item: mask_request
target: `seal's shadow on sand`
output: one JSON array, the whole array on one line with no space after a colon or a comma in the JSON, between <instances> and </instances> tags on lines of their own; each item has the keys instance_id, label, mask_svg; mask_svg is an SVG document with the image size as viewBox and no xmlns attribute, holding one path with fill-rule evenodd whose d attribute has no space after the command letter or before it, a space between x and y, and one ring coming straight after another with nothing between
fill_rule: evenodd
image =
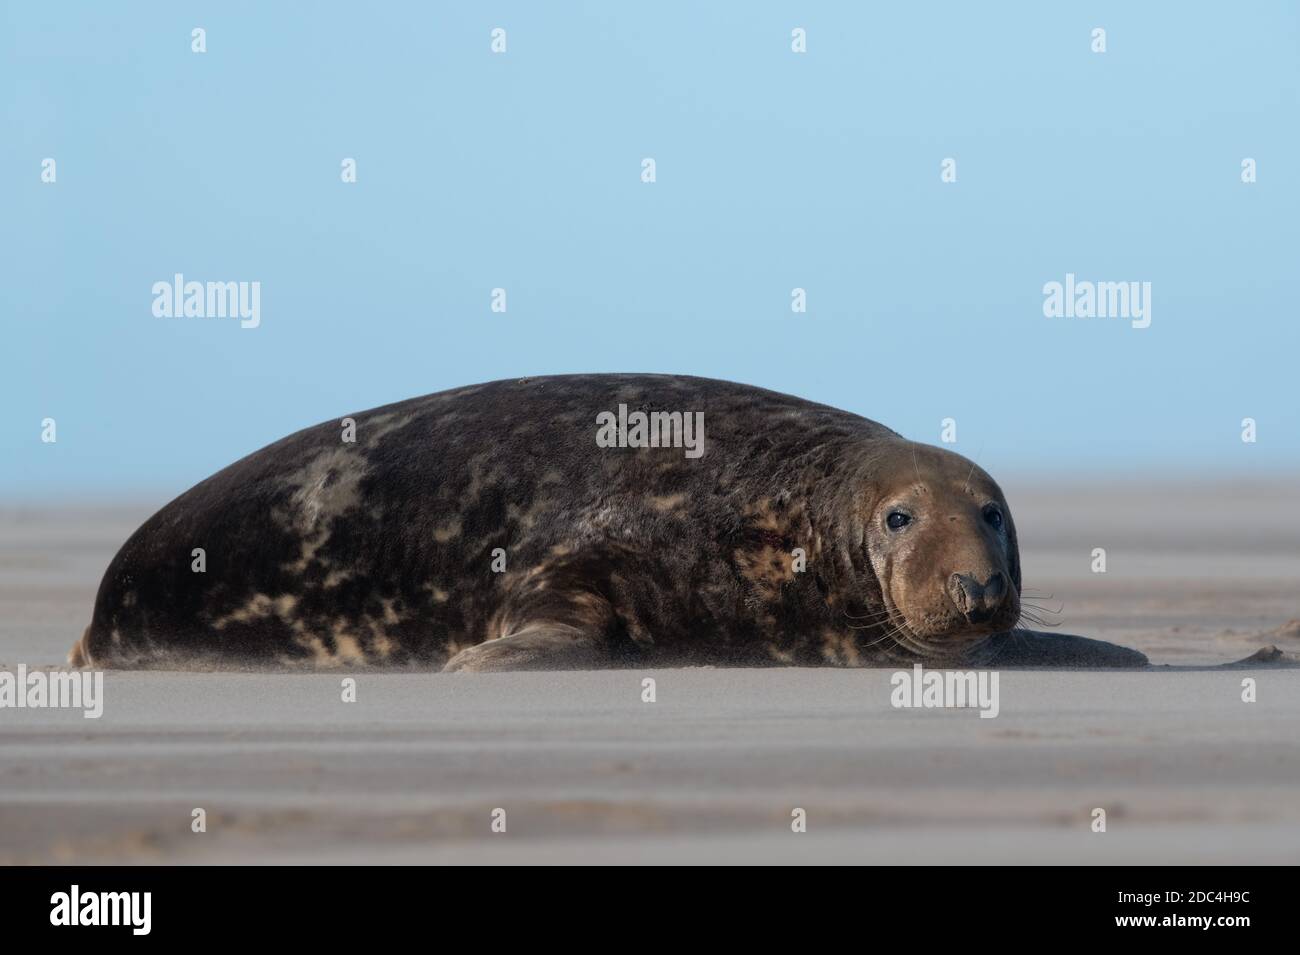
<instances>
[{"instance_id":1,"label":"seal's shadow on sand","mask_svg":"<svg viewBox=\"0 0 1300 955\"><path fill-rule=\"evenodd\" d=\"M1020 629L990 637L960 658L934 661L927 666L932 669L1058 670L1063 671L1112 670L1182 672L1254 669L1288 669L1300 667L1300 657L1267 644L1241 660L1220 664L1190 665L1151 664L1145 653L1105 641L1068 634L1045 633ZM145 665L128 666L119 669L200 672L285 673L349 672L351 667L267 664L263 662L239 662L224 658L194 658L183 661L172 657ZM620 669L730 668L723 664L695 664L666 661L604 660L594 665L544 665L544 661L533 659L518 671L588 671ZM367 665L366 672L439 673L438 667ZM28 671L94 670L94 666L28 665ZM894 660L863 669L891 669L902 665L902 661ZM0 670L13 670L13 665L0 663ZM512 668L504 667L495 672L507 672Z\"/></svg>"},{"instance_id":2,"label":"seal's shadow on sand","mask_svg":"<svg viewBox=\"0 0 1300 955\"><path fill-rule=\"evenodd\" d=\"M962 664L979 668L1106 669L1123 669L1177 671L1197 671L1227 669L1284 668L1300 667L1300 660L1270 644L1241 660L1226 664L1199 666L1161 664L1153 666L1144 653L1104 641L1074 635L1045 633L1025 630L1016 630L994 636L970 652L963 660Z\"/></svg>"}]
</instances>

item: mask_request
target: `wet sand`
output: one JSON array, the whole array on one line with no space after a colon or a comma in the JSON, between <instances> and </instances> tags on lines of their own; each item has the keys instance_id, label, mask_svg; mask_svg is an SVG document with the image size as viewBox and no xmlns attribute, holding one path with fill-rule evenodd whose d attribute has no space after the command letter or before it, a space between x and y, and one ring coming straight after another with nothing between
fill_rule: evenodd
<instances>
[{"instance_id":1,"label":"wet sand","mask_svg":"<svg viewBox=\"0 0 1300 955\"><path fill-rule=\"evenodd\" d=\"M981 720L973 710L901 710L890 707L890 671L691 669L538 674L313 673L309 674L108 673L103 718L50 710L0 710L0 862L783 862L1296 863L1300 853L1300 670L1096 672L1003 671L999 717ZM1300 485L1027 487L1007 483L1022 542L1026 581L1064 630L1135 646L1160 663L1198 668L1242 658L1265 643L1300 652ZM140 506L0 508L0 659L9 665L58 663L86 624L99 576L118 545L163 499ZM1090 572L1093 547L1107 549L1107 574ZM1241 679L1257 680L1258 703L1241 702ZM357 678L357 703L340 700L343 677ZM657 702L641 702L642 678L656 679ZM1091 832L1091 812L1107 809L1107 832ZM795 807L807 811L807 833L790 831ZM206 810L207 832L191 832L193 809ZM496 808L506 811L506 833L490 831Z\"/></svg>"}]
</instances>

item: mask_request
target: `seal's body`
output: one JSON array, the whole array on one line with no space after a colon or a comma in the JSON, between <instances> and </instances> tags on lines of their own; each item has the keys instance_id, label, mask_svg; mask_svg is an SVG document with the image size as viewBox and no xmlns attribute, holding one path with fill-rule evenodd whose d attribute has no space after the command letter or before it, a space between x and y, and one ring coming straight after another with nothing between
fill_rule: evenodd
<instances>
[{"instance_id":1,"label":"seal's body","mask_svg":"<svg viewBox=\"0 0 1300 955\"><path fill-rule=\"evenodd\" d=\"M504 381L430 394L303 430L246 457L200 483L155 514L124 544L104 575L88 631L72 653L72 662L97 666L411 664L460 670L616 665L633 663L863 665L962 658L981 646L1011 653L1005 661L1141 665L1141 655L1078 638L1057 638L1049 645L1003 636L1019 620L1020 565L1011 513L993 479L956 454L907 441L883 426L847 412L749 386L698 378L651 375L582 375Z\"/></svg>"}]
</instances>

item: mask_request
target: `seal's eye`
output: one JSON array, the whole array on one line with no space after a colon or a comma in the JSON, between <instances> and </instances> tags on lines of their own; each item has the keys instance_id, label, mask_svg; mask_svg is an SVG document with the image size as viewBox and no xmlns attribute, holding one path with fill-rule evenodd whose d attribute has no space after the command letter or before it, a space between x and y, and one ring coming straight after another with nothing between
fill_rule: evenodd
<instances>
[{"instance_id":1,"label":"seal's eye","mask_svg":"<svg viewBox=\"0 0 1300 955\"><path fill-rule=\"evenodd\" d=\"M1003 525L1003 517L999 509L992 505L988 505L984 511L984 517L987 523L996 529L1001 529Z\"/></svg>"},{"instance_id":2,"label":"seal's eye","mask_svg":"<svg viewBox=\"0 0 1300 955\"><path fill-rule=\"evenodd\" d=\"M895 531L899 530L909 524L912 520L911 516L901 511L893 511L887 516L886 523L889 529Z\"/></svg>"}]
</instances>

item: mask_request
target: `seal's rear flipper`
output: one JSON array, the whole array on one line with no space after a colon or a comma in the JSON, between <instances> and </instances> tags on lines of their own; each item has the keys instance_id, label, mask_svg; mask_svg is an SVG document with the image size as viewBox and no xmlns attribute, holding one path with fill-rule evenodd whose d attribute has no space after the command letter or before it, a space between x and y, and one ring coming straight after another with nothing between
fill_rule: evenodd
<instances>
[{"instance_id":1,"label":"seal's rear flipper","mask_svg":"<svg viewBox=\"0 0 1300 955\"><path fill-rule=\"evenodd\" d=\"M68 655L68 666L74 668L81 668L90 665L90 661L86 647L86 643L90 635L90 629L89 625L84 632L82 638L75 642Z\"/></svg>"},{"instance_id":2,"label":"seal's rear flipper","mask_svg":"<svg viewBox=\"0 0 1300 955\"><path fill-rule=\"evenodd\" d=\"M1241 660L1226 664L1222 664L1220 668L1242 668L1265 667L1273 668L1284 667L1300 667L1300 660L1293 654L1287 653L1272 645L1267 645L1249 656Z\"/></svg>"},{"instance_id":3,"label":"seal's rear flipper","mask_svg":"<svg viewBox=\"0 0 1300 955\"><path fill-rule=\"evenodd\" d=\"M1148 665L1148 658L1140 652L1103 641L1073 635L1045 633L1027 630L1016 630L995 635L971 653L967 662L977 666L1086 668L1142 668Z\"/></svg>"}]
</instances>

